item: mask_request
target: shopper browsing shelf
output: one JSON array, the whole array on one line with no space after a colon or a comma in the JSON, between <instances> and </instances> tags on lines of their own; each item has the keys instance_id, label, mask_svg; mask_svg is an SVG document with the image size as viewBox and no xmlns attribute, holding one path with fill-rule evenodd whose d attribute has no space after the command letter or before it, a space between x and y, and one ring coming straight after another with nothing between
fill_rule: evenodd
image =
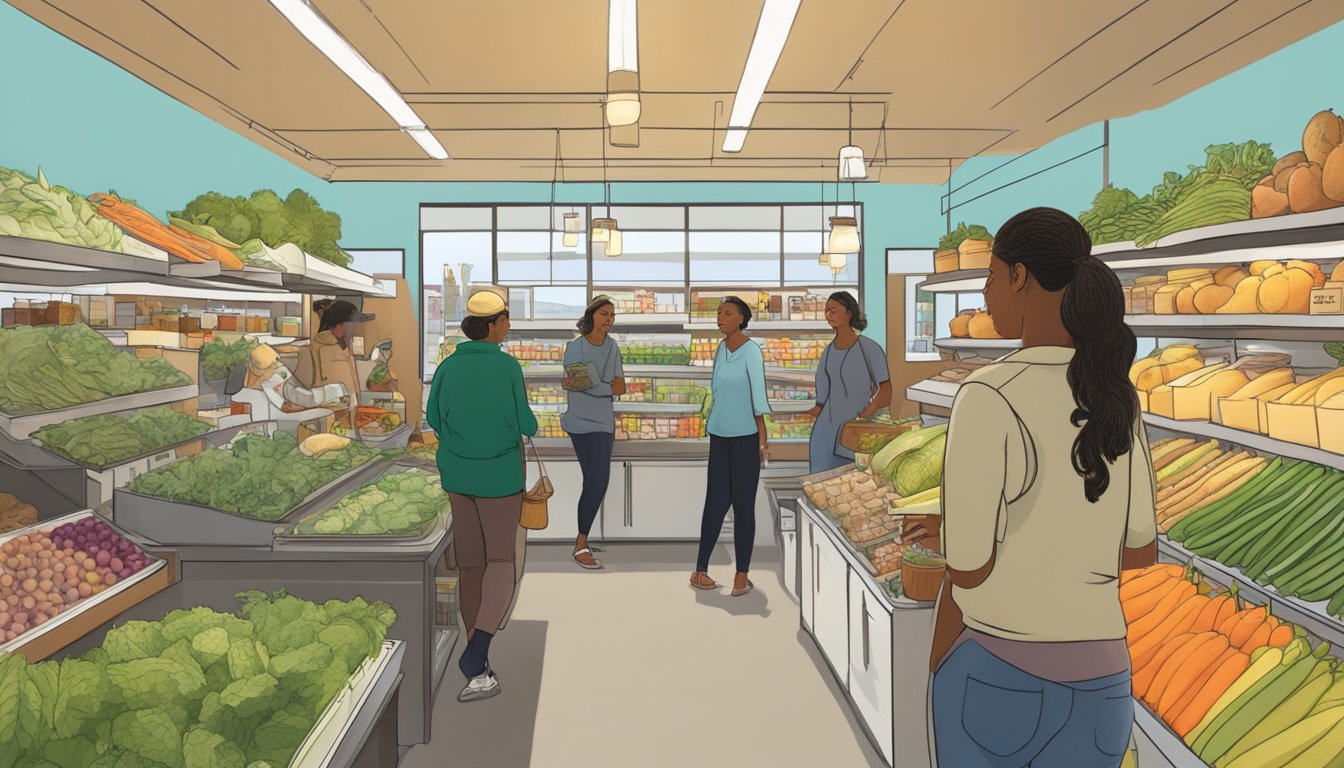
<instances>
[{"instance_id":1,"label":"shopper browsing shelf","mask_svg":"<svg viewBox=\"0 0 1344 768\"><path fill-rule=\"evenodd\" d=\"M808 412L815 418L809 442L809 473L816 473L838 468L854 462L854 452L839 443L843 425L850 420L871 418L878 410L890 405L892 393L886 357L880 343L859 334L867 327L867 321L853 295L845 291L832 293L825 305L826 320L835 333L835 339L824 348L816 375L817 405Z\"/></svg>"},{"instance_id":2,"label":"shopper browsing shelf","mask_svg":"<svg viewBox=\"0 0 1344 768\"><path fill-rule=\"evenodd\" d=\"M529 407L520 364L500 348L510 329L509 309L503 299L487 290L471 296L461 328L468 339L436 369L426 407L427 421L438 437L437 461L443 488L450 493L456 553L460 569L459 599L468 641L458 665L469 682L458 697L462 702L488 698L499 693L499 685L487 661L490 643L505 617L516 587L515 552L521 516L524 475L521 436L535 436L539 424Z\"/></svg>"},{"instance_id":3,"label":"shopper browsing shelf","mask_svg":"<svg viewBox=\"0 0 1344 768\"><path fill-rule=\"evenodd\" d=\"M318 332L313 338L305 354L301 355L298 376L309 387L318 387L338 382L345 387L350 399L348 411L344 412L351 420L349 426L354 427L353 410L358 404L358 395L361 390L359 378L350 344L358 323L372 321L376 316L360 312L353 304L343 301L334 301L327 306L322 314Z\"/></svg>"},{"instance_id":4,"label":"shopper browsing shelf","mask_svg":"<svg viewBox=\"0 0 1344 768\"><path fill-rule=\"evenodd\" d=\"M716 349L711 382L712 403L707 425L710 441L708 480L696 569L689 580L694 587L707 590L719 587L707 574L709 560L730 506L734 512L734 545L737 570L732 591L733 596L742 596L754 588L748 577L755 535L755 503L761 468L767 454L767 435L764 417L770 412L765 387L764 357L760 347L744 334L752 315L750 307L737 296L729 296L718 306L717 327L724 337Z\"/></svg>"},{"instance_id":5,"label":"shopper browsing shelf","mask_svg":"<svg viewBox=\"0 0 1344 768\"><path fill-rule=\"evenodd\" d=\"M613 400L626 392L621 351L609 334L616 318L614 305L608 297L600 295L592 300L577 324L580 336L567 344L563 359L566 372L562 385L567 392L567 408L561 419L561 426L569 435L582 471L583 487L578 503L578 534L572 559L585 569L602 569L602 564L594 556L588 537L608 488L615 427Z\"/></svg>"},{"instance_id":6,"label":"shopper browsing shelf","mask_svg":"<svg viewBox=\"0 0 1344 768\"><path fill-rule=\"evenodd\" d=\"M1022 339L1022 350L967 377L953 402L946 448L943 493L943 537L948 573L937 607L933 651L932 713L937 764L945 766L1121 765L1134 721L1126 627L1118 595L1119 569L1149 566L1156 560L1154 475L1136 395L1126 375L1136 351L1136 338L1126 325L1120 281L1091 251L1090 237L1075 219L1055 209L1035 208L1012 217L997 233L984 298L999 335Z\"/></svg>"}]
</instances>

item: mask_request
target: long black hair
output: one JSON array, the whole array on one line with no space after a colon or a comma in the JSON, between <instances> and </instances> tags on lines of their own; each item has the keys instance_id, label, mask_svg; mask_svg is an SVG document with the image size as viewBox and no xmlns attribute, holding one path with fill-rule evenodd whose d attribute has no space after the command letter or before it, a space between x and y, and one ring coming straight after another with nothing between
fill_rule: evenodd
<instances>
[{"instance_id":1,"label":"long black hair","mask_svg":"<svg viewBox=\"0 0 1344 768\"><path fill-rule=\"evenodd\" d=\"M1094 503L1106 492L1110 481L1110 464L1133 448L1139 411L1138 396L1127 376L1138 346L1134 334L1124 321L1123 290L1115 273L1092 254L1089 234L1075 218L1062 211L1045 207L1030 209L1016 215L999 229L992 247L994 255L1011 266L1021 263L1046 291L1064 291L1060 317L1076 348L1066 375L1076 406L1071 415L1072 425L1081 428L1072 448L1072 466L1084 480L1086 498Z\"/></svg>"},{"instance_id":2,"label":"long black hair","mask_svg":"<svg viewBox=\"0 0 1344 768\"><path fill-rule=\"evenodd\" d=\"M603 307L610 306L614 308L614 305L610 298L604 295L600 295L595 297L589 304L580 320L576 323L576 327L581 335L586 336L594 331L594 317L597 311L600 311Z\"/></svg>"},{"instance_id":3,"label":"long black hair","mask_svg":"<svg viewBox=\"0 0 1344 768\"><path fill-rule=\"evenodd\" d=\"M868 326L868 322L854 296L846 291L836 291L829 296L828 300L838 302L850 315L850 327L856 331L863 331Z\"/></svg>"},{"instance_id":4,"label":"long black hair","mask_svg":"<svg viewBox=\"0 0 1344 768\"><path fill-rule=\"evenodd\" d=\"M489 317L465 316L461 322L460 327L464 335L472 341L481 341L488 337L490 331L490 327L502 317L510 316L507 309Z\"/></svg>"},{"instance_id":5,"label":"long black hair","mask_svg":"<svg viewBox=\"0 0 1344 768\"><path fill-rule=\"evenodd\" d=\"M753 313L751 309L745 301L734 295L728 295L721 302L734 305L739 311L743 319L740 325L740 330L744 331L747 329Z\"/></svg>"}]
</instances>

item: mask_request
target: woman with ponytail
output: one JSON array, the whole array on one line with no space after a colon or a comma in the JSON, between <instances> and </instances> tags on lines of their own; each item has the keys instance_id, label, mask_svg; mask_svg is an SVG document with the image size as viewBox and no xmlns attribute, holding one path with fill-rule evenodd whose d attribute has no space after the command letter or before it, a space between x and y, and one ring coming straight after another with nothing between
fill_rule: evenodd
<instances>
[{"instance_id":1,"label":"woman with ponytail","mask_svg":"<svg viewBox=\"0 0 1344 768\"><path fill-rule=\"evenodd\" d=\"M1155 490L1151 461L1136 394L1126 376L1136 352L1136 338L1125 324L1121 286L1114 273L1091 254L1090 238L1078 221L1058 210L1037 207L1014 216L997 232L985 301L1000 336L1022 339L1021 350L967 377L953 403L947 440L943 490L943 539L948 573L937 607L932 657L932 713L937 764L947 766L1120 766L1134 719L1125 623L1118 596L1119 570L1150 565L1156 560Z\"/></svg>"}]
</instances>

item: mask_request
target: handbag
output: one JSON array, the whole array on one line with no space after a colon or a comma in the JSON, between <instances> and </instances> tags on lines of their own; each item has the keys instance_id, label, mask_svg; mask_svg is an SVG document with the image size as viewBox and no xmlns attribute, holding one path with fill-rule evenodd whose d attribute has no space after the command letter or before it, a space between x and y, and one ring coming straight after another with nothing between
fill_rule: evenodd
<instances>
[{"instance_id":1,"label":"handbag","mask_svg":"<svg viewBox=\"0 0 1344 768\"><path fill-rule=\"evenodd\" d=\"M539 478L532 488L523 493L520 527L531 530L542 530L548 526L548 506L547 501L553 494L554 490L538 451L530 438L526 438L526 447L530 448L539 468ZM524 454L524 464L526 464L526 448Z\"/></svg>"}]
</instances>

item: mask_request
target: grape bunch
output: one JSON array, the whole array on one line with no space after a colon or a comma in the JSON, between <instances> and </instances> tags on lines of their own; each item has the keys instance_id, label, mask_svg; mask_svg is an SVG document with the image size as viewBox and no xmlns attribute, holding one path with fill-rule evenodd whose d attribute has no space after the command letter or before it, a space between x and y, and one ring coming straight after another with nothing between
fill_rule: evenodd
<instances>
[{"instance_id":1,"label":"grape bunch","mask_svg":"<svg viewBox=\"0 0 1344 768\"><path fill-rule=\"evenodd\" d=\"M101 520L88 517L60 526L49 533L41 531L18 536L0 546L0 642L6 642L58 616L63 610L128 578L151 563L150 558Z\"/></svg>"}]
</instances>

